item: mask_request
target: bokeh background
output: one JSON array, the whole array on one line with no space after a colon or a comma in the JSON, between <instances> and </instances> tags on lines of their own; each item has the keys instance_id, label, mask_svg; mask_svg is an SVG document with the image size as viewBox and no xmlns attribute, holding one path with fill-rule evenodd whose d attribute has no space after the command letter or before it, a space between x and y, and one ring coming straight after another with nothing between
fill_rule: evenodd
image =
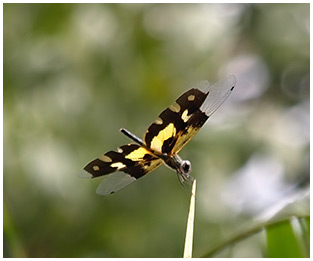
<instances>
[{"instance_id":1,"label":"bokeh background","mask_svg":"<svg viewBox=\"0 0 313 261\"><path fill-rule=\"evenodd\" d=\"M189 196L179 183L175 173L164 166L115 194L103 198L94 193L99 181L79 178L82 168L90 161L104 153L130 141L118 129L124 127L141 137L151 122L183 92L203 80L213 83L233 73L237 78L237 86L229 98L181 153L181 158L192 161L193 173L198 181L194 250L194 256L200 256L243 224L251 222L293 192L300 191L309 186L309 4L4 4L4 50L4 193L4 257L182 257ZM264 257L264 243L259 234L235 246L229 255L235 257Z\"/></svg>"}]
</instances>

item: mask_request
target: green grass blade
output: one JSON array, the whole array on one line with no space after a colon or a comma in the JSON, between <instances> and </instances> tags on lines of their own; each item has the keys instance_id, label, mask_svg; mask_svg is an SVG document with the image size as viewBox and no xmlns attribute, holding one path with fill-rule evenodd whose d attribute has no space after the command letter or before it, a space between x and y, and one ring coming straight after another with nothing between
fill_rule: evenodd
<instances>
[{"instance_id":1,"label":"green grass blade","mask_svg":"<svg viewBox=\"0 0 313 261\"><path fill-rule=\"evenodd\" d=\"M299 258L303 257L301 253L297 239L292 227L291 220L286 221L282 222L268 226L267 226L266 230L267 242L267 247L268 257L273 258Z\"/></svg>"},{"instance_id":2,"label":"green grass blade","mask_svg":"<svg viewBox=\"0 0 313 261\"><path fill-rule=\"evenodd\" d=\"M192 256L193 238L194 222L195 208L195 204L196 184L196 178L193 182L192 187L192 191L191 195L189 211L187 225L185 241L185 244L183 257L186 258L191 258Z\"/></svg>"}]
</instances>

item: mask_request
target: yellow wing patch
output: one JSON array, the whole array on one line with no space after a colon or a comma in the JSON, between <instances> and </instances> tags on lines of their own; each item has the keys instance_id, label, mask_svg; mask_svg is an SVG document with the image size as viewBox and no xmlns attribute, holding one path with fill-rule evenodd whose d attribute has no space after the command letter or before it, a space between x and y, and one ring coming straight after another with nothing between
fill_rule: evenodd
<instances>
[{"instance_id":1,"label":"yellow wing patch","mask_svg":"<svg viewBox=\"0 0 313 261\"><path fill-rule=\"evenodd\" d=\"M200 127L194 127L190 126L188 127L190 128L186 129L186 133L182 135L178 138L176 143L173 149L174 152L177 153L194 137L197 133L199 131Z\"/></svg>"},{"instance_id":2,"label":"yellow wing patch","mask_svg":"<svg viewBox=\"0 0 313 261\"><path fill-rule=\"evenodd\" d=\"M94 171L99 171L100 170L99 166L96 166L96 165L92 167Z\"/></svg>"},{"instance_id":3,"label":"yellow wing patch","mask_svg":"<svg viewBox=\"0 0 313 261\"><path fill-rule=\"evenodd\" d=\"M160 131L157 136L154 137L151 142L151 149L158 152L162 152L162 148L164 141L176 135L176 129L173 123L170 123L167 127Z\"/></svg>"},{"instance_id":4,"label":"yellow wing patch","mask_svg":"<svg viewBox=\"0 0 313 261\"><path fill-rule=\"evenodd\" d=\"M117 163L112 163L110 166L113 168L117 168L118 170L122 169L126 167L126 165L120 162L115 162Z\"/></svg>"},{"instance_id":5,"label":"yellow wing patch","mask_svg":"<svg viewBox=\"0 0 313 261\"><path fill-rule=\"evenodd\" d=\"M112 159L109 157L105 155L102 155L99 159L104 162L108 162L106 163L112 162Z\"/></svg>"},{"instance_id":6,"label":"yellow wing patch","mask_svg":"<svg viewBox=\"0 0 313 261\"><path fill-rule=\"evenodd\" d=\"M191 116L190 114L188 117L188 109L186 109L182 114L182 116L181 117L184 122L187 122Z\"/></svg>"},{"instance_id":7,"label":"yellow wing patch","mask_svg":"<svg viewBox=\"0 0 313 261\"><path fill-rule=\"evenodd\" d=\"M145 155L148 154L152 155L149 151L142 147L139 148L133 151L129 154L126 156L124 157L131 160L136 161L142 160Z\"/></svg>"},{"instance_id":8,"label":"yellow wing patch","mask_svg":"<svg viewBox=\"0 0 313 261\"><path fill-rule=\"evenodd\" d=\"M194 101L195 99L195 95L189 95L187 99L189 100L187 101Z\"/></svg>"},{"instance_id":9,"label":"yellow wing patch","mask_svg":"<svg viewBox=\"0 0 313 261\"><path fill-rule=\"evenodd\" d=\"M175 102L171 105L170 105L169 109L173 111L174 112L178 113L181 109L181 106L177 103Z\"/></svg>"}]
</instances>

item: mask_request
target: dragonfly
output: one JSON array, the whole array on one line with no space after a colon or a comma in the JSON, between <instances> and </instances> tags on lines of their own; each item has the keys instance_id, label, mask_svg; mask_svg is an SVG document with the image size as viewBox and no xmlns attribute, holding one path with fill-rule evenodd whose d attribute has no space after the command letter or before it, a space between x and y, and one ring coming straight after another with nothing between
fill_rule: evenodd
<instances>
[{"instance_id":1,"label":"dragonfly","mask_svg":"<svg viewBox=\"0 0 313 261\"><path fill-rule=\"evenodd\" d=\"M126 129L121 127L120 131L134 142L126 145L121 146L115 151L111 150L87 164L84 168L86 174L91 178L104 177L95 192L100 195L108 195L116 192L142 177L155 170L163 164L176 172L181 184L192 183L194 179L191 175L191 165L190 161L181 159L178 153L198 132L211 115L221 106L234 89L236 82L236 78L233 74L211 86L208 81L203 81L194 88L192 88L185 92L173 103L169 107L162 111L154 122L149 126L144 135L143 139L141 139Z\"/></svg>"}]
</instances>

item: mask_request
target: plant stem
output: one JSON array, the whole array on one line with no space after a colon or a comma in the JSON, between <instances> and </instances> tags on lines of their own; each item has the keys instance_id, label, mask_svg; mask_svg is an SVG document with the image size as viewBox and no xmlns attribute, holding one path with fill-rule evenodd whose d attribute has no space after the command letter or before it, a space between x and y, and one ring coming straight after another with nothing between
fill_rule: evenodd
<instances>
[{"instance_id":1,"label":"plant stem","mask_svg":"<svg viewBox=\"0 0 313 261\"><path fill-rule=\"evenodd\" d=\"M194 222L195 208L195 204L196 184L196 179L194 179L192 186L192 191L191 195L189 211L187 225L185 241L185 244L183 258L191 258L192 256L193 238Z\"/></svg>"}]
</instances>

